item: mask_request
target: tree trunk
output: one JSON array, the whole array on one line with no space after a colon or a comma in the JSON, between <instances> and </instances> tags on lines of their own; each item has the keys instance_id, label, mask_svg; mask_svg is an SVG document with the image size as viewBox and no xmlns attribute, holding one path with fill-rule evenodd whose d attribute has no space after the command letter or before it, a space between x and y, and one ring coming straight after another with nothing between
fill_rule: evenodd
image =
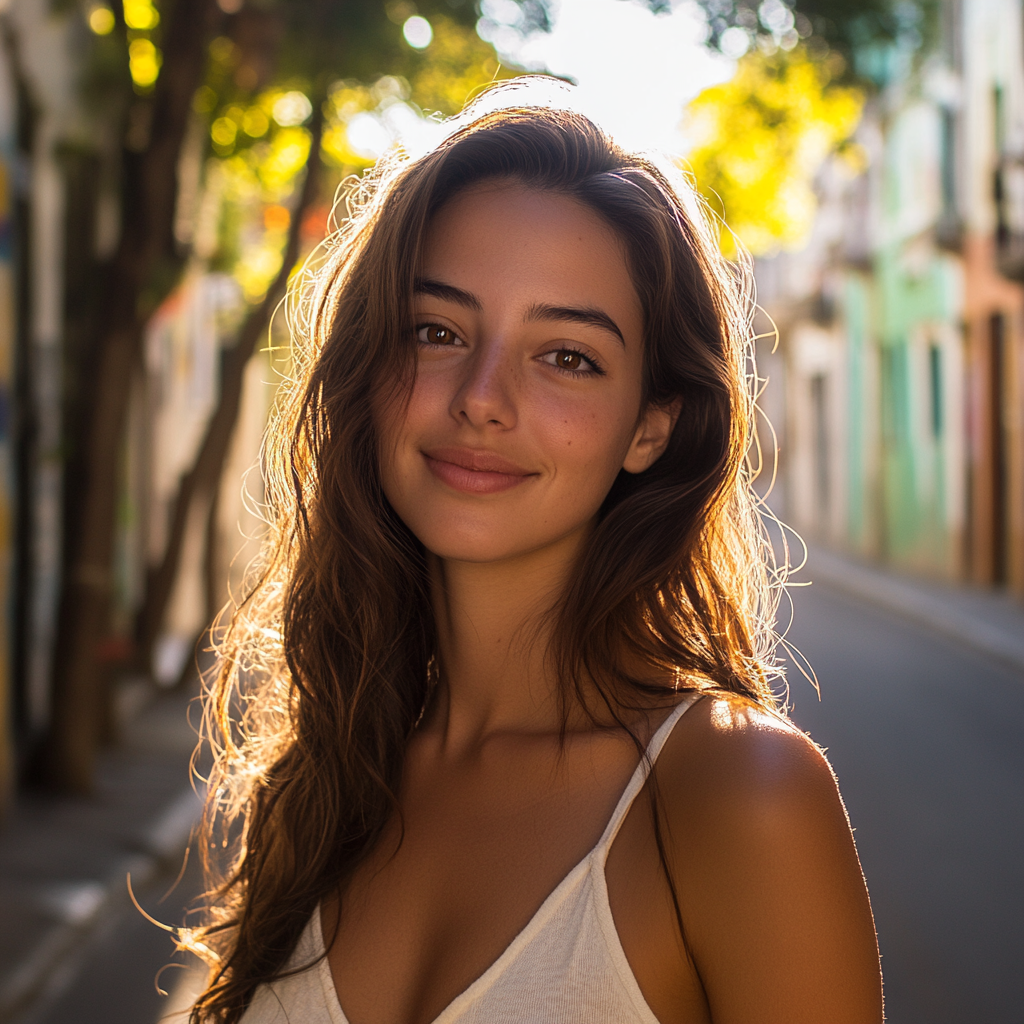
<instances>
[{"instance_id":1,"label":"tree trunk","mask_svg":"<svg viewBox=\"0 0 1024 1024\"><path fill-rule=\"evenodd\" d=\"M75 476L79 482L77 498L66 506L74 514L68 530L68 549L63 572L53 679L54 699L47 765L50 783L61 791L90 792L101 720L102 680L95 647L108 633L111 598L111 575L119 481L119 467L132 370L140 358L145 316L180 273L182 263L173 239L178 161L193 96L204 78L206 45L218 14L214 0L177 0L166 13L163 46L164 64L152 102L148 143L140 154L126 154L122 236L111 266L99 320L94 384L83 418L84 439Z\"/></svg>"},{"instance_id":2,"label":"tree trunk","mask_svg":"<svg viewBox=\"0 0 1024 1024\"><path fill-rule=\"evenodd\" d=\"M322 130L322 102L318 99L314 104L311 145L302 188L293 213L281 269L262 301L245 320L233 345L222 353L219 397L192 467L181 477L173 505L167 543L161 563L149 573L144 600L136 621L137 654L140 669L150 671L154 646L159 633L178 573L192 503L202 497L210 497L213 507L240 408L246 366L269 325L271 317L285 291L289 275L299 256L302 223L305 214L317 196L320 165L319 153Z\"/></svg>"}]
</instances>

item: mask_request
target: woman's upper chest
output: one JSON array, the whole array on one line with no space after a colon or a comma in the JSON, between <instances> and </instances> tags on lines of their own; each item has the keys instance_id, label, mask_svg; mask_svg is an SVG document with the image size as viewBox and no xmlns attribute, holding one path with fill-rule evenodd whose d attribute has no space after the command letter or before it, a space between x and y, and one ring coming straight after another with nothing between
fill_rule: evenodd
<instances>
[{"instance_id":1,"label":"woman's upper chest","mask_svg":"<svg viewBox=\"0 0 1024 1024\"><path fill-rule=\"evenodd\" d=\"M351 1024L429 1024L453 1000L494 964L554 890L586 858L600 838L638 761L634 744L620 734L607 732L571 737L561 750L555 741L498 742L470 761L450 763L432 754L429 744L411 748L401 791L402 822L396 815L384 837L350 882L343 898L343 912L332 943L333 913L324 914L330 966L340 1001ZM680 960L673 918L665 915L657 859L652 866L644 856L646 819L629 817L624 838L643 860L632 872L627 857L616 856L609 882L612 907L619 905L626 924L625 950L628 961L645 960L649 985L679 988L679 977L667 968ZM670 1010L657 1016L666 1024L702 1020L690 1014L680 1017Z\"/></svg>"}]
</instances>

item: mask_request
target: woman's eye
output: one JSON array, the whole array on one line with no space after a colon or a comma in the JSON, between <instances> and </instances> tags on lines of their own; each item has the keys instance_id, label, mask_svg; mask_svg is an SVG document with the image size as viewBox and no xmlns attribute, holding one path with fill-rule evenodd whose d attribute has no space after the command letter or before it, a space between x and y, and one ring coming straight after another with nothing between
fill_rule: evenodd
<instances>
[{"instance_id":1,"label":"woman's eye","mask_svg":"<svg viewBox=\"0 0 1024 1024\"><path fill-rule=\"evenodd\" d=\"M548 353L543 360L560 369L571 373L584 374L602 374L603 372L595 362L576 350L568 349L561 349Z\"/></svg>"},{"instance_id":2,"label":"woman's eye","mask_svg":"<svg viewBox=\"0 0 1024 1024\"><path fill-rule=\"evenodd\" d=\"M450 329L440 324L427 324L417 327L417 340L422 344L441 346L450 346L458 342L458 336Z\"/></svg>"}]
</instances>

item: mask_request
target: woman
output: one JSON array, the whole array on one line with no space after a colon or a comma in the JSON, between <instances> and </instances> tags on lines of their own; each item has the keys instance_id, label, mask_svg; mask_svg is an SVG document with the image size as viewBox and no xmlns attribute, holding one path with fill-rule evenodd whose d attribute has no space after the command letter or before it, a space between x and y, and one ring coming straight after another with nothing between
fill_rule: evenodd
<instances>
[{"instance_id":1,"label":"woman","mask_svg":"<svg viewBox=\"0 0 1024 1024\"><path fill-rule=\"evenodd\" d=\"M616 146L584 117L559 110L506 108L466 123L423 159L384 166L318 272L294 389L279 411L266 449L273 528L261 579L232 622L209 708L221 742L208 817L210 847L236 850L200 944L213 965L212 983L194 1009L192 1021L325 1024L500 1024L506 1022L602 1024L873 1024L883 1018L872 914L849 827L830 769L818 749L778 712L770 687L772 597L745 462L750 445L749 316L739 274L721 258L687 186Z\"/></svg>"}]
</instances>

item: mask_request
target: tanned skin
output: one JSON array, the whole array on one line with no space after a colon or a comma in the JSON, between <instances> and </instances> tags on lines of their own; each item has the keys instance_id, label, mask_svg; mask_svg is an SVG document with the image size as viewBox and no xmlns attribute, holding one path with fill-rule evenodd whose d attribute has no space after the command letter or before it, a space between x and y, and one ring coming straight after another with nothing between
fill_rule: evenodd
<instances>
[{"instance_id":1,"label":"tanned skin","mask_svg":"<svg viewBox=\"0 0 1024 1024\"><path fill-rule=\"evenodd\" d=\"M429 1024L497 959L560 881L595 846L639 758L626 731L573 710L563 744L555 678L544 658L544 615L591 532L599 507L620 469L640 473L658 458L668 441L679 407L641 409L643 317L618 237L596 214L570 199L502 182L474 187L442 208L430 226L415 304L419 356L413 393L378 410L384 492L430 554L442 681L410 743L400 792L401 814L340 895L323 906L323 922L336 991L350 1024ZM611 851L606 870L612 912L626 957L655 1016L664 1024L877 1024L883 1017L878 954L869 900L846 815L830 768L815 745L789 723L742 700L703 698L679 721L656 766L666 858L680 903L682 935L656 845L648 790L635 802ZM665 718L664 707L629 723L645 741Z\"/></svg>"}]
</instances>

